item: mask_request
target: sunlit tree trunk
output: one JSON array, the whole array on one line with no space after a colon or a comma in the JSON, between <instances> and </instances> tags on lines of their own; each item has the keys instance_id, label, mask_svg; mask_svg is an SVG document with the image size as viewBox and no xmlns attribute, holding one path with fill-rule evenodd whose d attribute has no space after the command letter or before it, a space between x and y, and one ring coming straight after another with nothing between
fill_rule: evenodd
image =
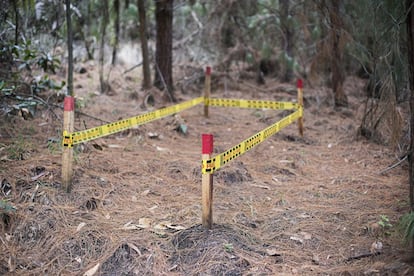
<instances>
[{"instance_id":1,"label":"sunlit tree trunk","mask_svg":"<svg viewBox=\"0 0 414 276\"><path fill-rule=\"evenodd\" d=\"M137 7L138 5L139 17L139 25L141 45L143 65L143 83L142 87L144 90L152 88L149 60L148 42L147 35L147 26L146 19L145 0L138 0Z\"/></svg>"},{"instance_id":2,"label":"sunlit tree trunk","mask_svg":"<svg viewBox=\"0 0 414 276\"><path fill-rule=\"evenodd\" d=\"M171 101L175 102L176 100L174 96L173 88L172 65L172 44L173 22L173 0L155 0L155 4L156 8L155 12L156 24L156 42L155 65L155 73L154 86L165 91Z\"/></svg>"}]
</instances>

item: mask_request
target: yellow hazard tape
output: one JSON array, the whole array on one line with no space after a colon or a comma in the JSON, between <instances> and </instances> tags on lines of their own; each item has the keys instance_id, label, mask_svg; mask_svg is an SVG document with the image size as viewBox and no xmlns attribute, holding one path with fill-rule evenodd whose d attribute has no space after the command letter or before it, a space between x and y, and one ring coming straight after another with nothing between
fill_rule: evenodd
<instances>
[{"instance_id":1,"label":"yellow hazard tape","mask_svg":"<svg viewBox=\"0 0 414 276\"><path fill-rule=\"evenodd\" d=\"M202 103L208 106L235 107L241 108L274 109L298 109L299 107L298 103L254 100L229 99L199 97L194 99L175 105L157 110L133 117L108 124L81 131L70 133L64 130L62 144L65 147L71 147L76 144L92 140L115 133L140 125L168 116L187 109Z\"/></svg>"},{"instance_id":2,"label":"yellow hazard tape","mask_svg":"<svg viewBox=\"0 0 414 276\"><path fill-rule=\"evenodd\" d=\"M300 104L289 102L280 102L272 101L254 100L232 99L209 98L205 98L204 102L206 106L207 105L212 106L231 107L246 108L269 109L285 110L292 109L298 109Z\"/></svg>"},{"instance_id":3,"label":"yellow hazard tape","mask_svg":"<svg viewBox=\"0 0 414 276\"><path fill-rule=\"evenodd\" d=\"M133 117L108 124L89 129L82 131L77 132L69 133L65 131L63 134L62 145L66 147L72 147L73 145L88 141L109 135L118 132L128 129L132 127L144 124L154 120L168 116L179 112L187 109L204 102L204 97L199 97L194 99L175 105L157 110Z\"/></svg>"},{"instance_id":4,"label":"yellow hazard tape","mask_svg":"<svg viewBox=\"0 0 414 276\"><path fill-rule=\"evenodd\" d=\"M243 141L239 144L224 152L210 159L206 160L202 160L202 174L210 174L217 170L230 161L243 154L259 144L282 129L298 119L303 116L303 108L299 105L297 110L274 124L257 133Z\"/></svg>"}]
</instances>

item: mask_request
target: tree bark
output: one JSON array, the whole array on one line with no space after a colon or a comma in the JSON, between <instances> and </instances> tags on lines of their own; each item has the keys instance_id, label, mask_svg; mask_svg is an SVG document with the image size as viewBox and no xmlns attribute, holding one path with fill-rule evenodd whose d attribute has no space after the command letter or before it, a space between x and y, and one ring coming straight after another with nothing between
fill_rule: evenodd
<instances>
[{"instance_id":1,"label":"tree bark","mask_svg":"<svg viewBox=\"0 0 414 276\"><path fill-rule=\"evenodd\" d=\"M331 31L330 30L332 53L331 59L332 81L332 87L334 95L335 102L335 106L348 106L348 101L343 89L343 84L345 79L343 65L343 47L341 44L341 39L343 28L343 23L340 12L341 1L337 0L330 3L326 3L329 8L328 10L329 14Z\"/></svg>"},{"instance_id":2,"label":"tree bark","mask_svg":"<svg viewBox=\"0 0 414 276\"><path fill-rule=\"evenodd\" d=\"M176 100L174 96L173 86L172 65L172 44L173 22L173 0L155 0L156 12L155 10L156 26L156 42L155 65L155 74L154 85L161 90L165 90L165 92L171 101L175 102Z\"/></svg>"},{"instance_id":3,"label":"tree bark","mask_svg":"<svg viewBox=\"0 0 414 276\"><path fill-rule=\"evenodd\" d=\"M146 90L152 88L149 60L148 42L147 35L147 24L146 19L145 0L138 0L137 7L138 5L139 19L139 25L141 45L143 65L143 80L142 89Z\"/></svg>"},{"instance_id":4,"label":"tree bark","mask_svg":"<svg viewBox=\"0 0 414 276\"><path fill-rule=\"evenodd\" d=\"M114 0L113 5L114 10L115 14L114 30L115 32L115 40L112 53L112 60L111 64L114 65L115 65L117 57L117 51L119 43L120 27L120 0Z\"/></svg>"},{"instance_id":5,"label":"tree bark","mask_svg":"<svg viewBox=\"0 0 414 276\"><path fill-rule=\"evenodd\" d=\"M109 18L108 11L108 0L103 0L102 3L102 14L100 30L101 39L100 43L99 60L99 74L100 86L100 90L102 94L106 93L109 87L108 86L105 82L104 77L104 51L105 41L106 29L108 22Z\"/></svg>"},{"instance_id":6,"label":"tree bark","mask_svg":"<svg viewBox=\"0 0 414 276\"><path fill-rule=\"evenodd\" d=\"M407 20L407 37L409 72L410 96L410 133L410 148L408 156L409 166L409 193L410 205L411 211L414 211L414 157L413 153L414 149L414 19L413 8L414 0L406 0L406 8L408 9Z\"/></svg>"},{"instance_id":7,"label":"tree bark","mask_svg":"<svg viewBox=\"0 0 414 276\"><path fill-rule=\"evenodd\" d=\"M72 29L71 14L71 10L70 5L71 7L71 2L70 0L66 0L66 9L67 31L67 41L68 53L68 57L67 88L67 95L70 96L74 96L73 85L73 34Z\"/></svg>"},{"instance_id":8,"label":"tree bark","mask_svg":"<svg viewBox=\"0 0 414 276\"><path fill-rule=\"evenodd\" d=\"M292 44L293 33L292 29L290 25L289 4L290 0L280 0L280 18L281 26L283 37L282 37L284 53L285 53L285 57L283 58L284 62L284 68L281 80L284 82L288 82L292 79L293 75L293 69L292 54L293 42Z\"/></svg>"}]
</instances>

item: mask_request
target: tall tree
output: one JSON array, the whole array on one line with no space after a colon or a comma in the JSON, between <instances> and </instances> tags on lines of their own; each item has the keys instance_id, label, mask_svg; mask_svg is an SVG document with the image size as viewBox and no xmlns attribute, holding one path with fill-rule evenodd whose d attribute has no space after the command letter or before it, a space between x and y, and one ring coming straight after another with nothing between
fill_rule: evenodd
<instances>
[{"instance_id":1,"label":"tall tree","mask_svg":"<svg viewBox=\"0 0 414 276\"><path fill-rule=\"evenodd\" d=\"M280 0L280 21L282 32L282 39L284 54L283 58L284 64L283 73L280 79L284 82L288 82L292 79L293 75L293 56L292 58L293 52L293 33L291 21L292 21L290 13L289 0Z\"/></svg>"},{"instance_id":2,"label":"tall tree","mask_svg":"<svg viewBox=\"0 0 414 276\"><path fill-rule=\"evenodd\" d=\"M100 89L101 93L106 93L109 87L108 86L104 79L104 51L105 41L106 29L109 19L108 4L108 0L103 0L102 2L101 0L102 6L102 14L100 30L101 39L100 43L99 60L99 71Z\"/></svg>"},{"instance_id":3,"label":"tall tree","mask_svg":"<svg viewBox=\"0 0 414 276\"><path fill-rule=\"evenodd\" d=\"M173 0L155 0L156 38L155 68L155 73L154 86L165 91L170 100L174 102L176 101L174 94L172 70L172 45L173 23Z\"/></svg>"},{"instance_id":4,"label":"tall tree","mask_svg":"<svg viewBox=\"0 0 414 276\"><path fill-rule=\"evenodd\" d=\"M414 0L406 0L406 8L408 9L407 20L407 32L408 40L407 38L408 46L408 52L409 74L410 96L410 127L411 131L410 136L410 148L408 157L409 163L409 187L410 208L414 213L414 15L413 10Z\"/></svg>"},{"instance_id":5,"label":"tall tree","mask_svg":"<svg viewBox=\"0 0 414 276\"><path fill-rule=\"evenodd\" d=\"M138 5L139 19L139 25L141 45L143 65L143 83L142 88L145 90L149 89L152 87L151 82L151 78L149 60L148 42L147 35L147 26L146 17L145 0L138 0L137 7Z\"/></svg>"},{"instance_id":6,"label":"tall tree","mask_svg":"<svg viewBox=\"0 0 414 276\"><path fill-rule=\"evenodd\" d=\"M120 0L114 0L113 5L114 10L115 14L115 21L114 23L115 39L112 54L112 60L111 64L114 65L115 65L117 56L117 50L119 45L120 25Z\"/></svg>"},{"instance_id":7,"label":"tall tree","mask_svg":"<svg viewBox=\"0 0 414 276\"><path fill-rule=\"evenodd\" d=\"M342 4L342 0L337 0L335 1L329 1L325 2L326 7L328 8L328 12L330 24L330 31L331 55L330 62L332 73L332 87L334 95L335 102L335 106L348 106L348 101L343 89L343 83L345 79L345 74L343 66L344 44L343 40L344 24L343 22L340 8Z\"/></svg>"}]
</instances>

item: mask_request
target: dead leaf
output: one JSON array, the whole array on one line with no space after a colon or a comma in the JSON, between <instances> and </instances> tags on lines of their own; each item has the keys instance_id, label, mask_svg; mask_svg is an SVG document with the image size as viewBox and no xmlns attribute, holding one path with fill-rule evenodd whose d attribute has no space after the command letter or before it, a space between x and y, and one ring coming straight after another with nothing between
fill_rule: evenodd
<instances>
[{"instance_id":1,"label":"dead leaf","mask_svg":"<svg viewBox=\"0 0 414 276\"><path fill-rule=\"evenodd\" d=\"M138 247L131 243L127 243L127 245L135 251L136 251L139 256L142 256L142 254L140 250L139 251Z\"/></svg>"},{"instance_id":2,"label":"dead leaf","mask_svg":"<svg viewBox=\"0 0 414 276\"><path fill-rule=\"evenodd\" d=\"M291 240L296 241L302 244L303 244L304 240L303 242L303 239L295 235L294 235L290 237Z\"/></svg>"},{"instance_id":3,"label":"dead leaf","mask_svg":"<svg viewBox=\"0 0 414 276\"><path fill-rule=\"evenodd\" d=\"M81 222L77 227L76 232L78 232L87 224L85 222Z\"/></svg>"},{"instance_id":4,"label":"dead leaf","mask_svg":"<svg viewBox=\"0 0 414 276\"><path fill-rule=\"evenodd\" d=\"M97 264L93 267L84 273L83 276L92 276L98 271L100 264L99 262L98 264Z\"/></svg>"},{"instance_id":5,"label":"dead leaf","mask_svg":"<svg viewBox=\"0 0 414 276\"><path fill-rule=\"evenodd\" d=\"M150 132L147 134L150 139L154 139L161 138L159 137L160 135L159 134L154 132L155 133L152 132Z\"/></svg>"},{"instance_id":6,"label":"dead leaf","mask_svg":"<svg viewBox=\"0 0 414 276\"><path fill-rule=\"evenodd\" d=\"M162 222L157 224L154 226L155 231L156 230L166 230L167 228L167 226L163 223Z\"/></svg>"},{"instance_id":7,"label":"dead leaf","mask_svg":"<svg viewBox=\"0 0 414 276\"><path fill-rule=\"evenodd\" d=\"M149 228L153 222L153 220L149 218L140 218L138 222L138 226L142 228Z\"/></svg>"},{"instance_id":8,"label":"dead leaf","mask_svg":"<svg viewBox=\"0 0 414 276\"><path fill-rule=\"evenodd\" d=\"M121 146L116 144L108 144L108 148L121 148Z\"/></svg>"},{"instance_id":9,"label":"dead leaf","mask_svg":"<svg viewBox=\"0 0 414 276\"><path fill-rule=\"evenodd\" d=\"M274 248L268 248L267 250L266 248L266 253L270 256L279 256L282 254L278 253L278 251Z\"/></svg>"},{"instance_id":10,"label":"dead leaf","mask_svg":"<svg viewBox=\"0 0 414 276\"><path fill-rule=\"evenodd\" d=\"M166 228L167 227L174 230L183 230L187 229L185 227L174 224L168 223L170 224L166 224Z\"/></svg>"},{"instance_id":11,"label":"dead leaf","mask_svg":"<svg viewBox=\"0 0 414 276\"><path fill-rule=\"evenodd\" d=\"M302 236L303 239L306 240L310 240L312 239L312 235L310 233L304 232L300 232L299 235Z\"/></svg>"}]
</instances>

